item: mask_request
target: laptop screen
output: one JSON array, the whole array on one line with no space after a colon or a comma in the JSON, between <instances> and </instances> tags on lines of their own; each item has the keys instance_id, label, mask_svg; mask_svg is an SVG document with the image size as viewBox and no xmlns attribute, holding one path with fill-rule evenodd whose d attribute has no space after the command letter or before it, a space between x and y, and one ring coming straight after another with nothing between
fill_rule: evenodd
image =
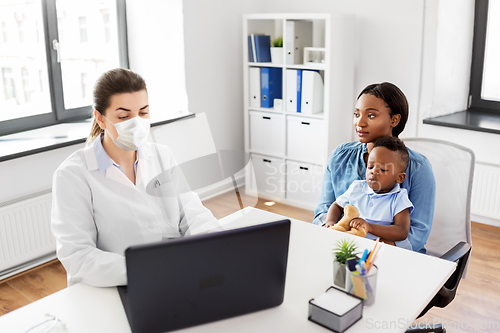
<instances>
[{"instance_id":1,"label":"laptop screen","mask_svg":"<svg viewBox=\"0 0 500 333\"><path fill-rule=\"evenodd\" d=\"M170 331L236 316L280 305L283 301L285 284L290 228L290 220L282 220L253 226L214 233L171 240L164 242L130 247L126 252L128 287L118 289L133 333Z\"/></svg>"}]
</instances>

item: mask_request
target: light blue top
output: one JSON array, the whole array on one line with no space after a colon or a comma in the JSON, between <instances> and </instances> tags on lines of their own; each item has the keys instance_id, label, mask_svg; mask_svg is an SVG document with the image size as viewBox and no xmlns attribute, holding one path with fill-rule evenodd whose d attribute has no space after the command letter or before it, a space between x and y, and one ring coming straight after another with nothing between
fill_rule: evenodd
<instances>
[{"instance_id":1,"label":"light blue top","mask_svg":"<svg viewBox=\"0 0 500 333\"><path fill-rule=\"evenodd\" d=\"M430 163L423 155L408 149L410 161L406 171L406 178L400 186L407 190L408 196L414 207L414 211L411 215L411 224L408 239L414 251L426 253L425 245L431 230L434 211L435 193L435 180ZM347 191L348 187L356 180L365 180L366 165L363 158L367 150L366 144L357 141L341 144L331 154L325 172L320 200L315 212L314 224L320 225L324 223L330 205L342 194ZM402 242L396 242L396 246L401 246Z\"/></svg>"},{"instance_id":2,"label":"light blue top","mask_svg":"<svg viewBox=\"0 0 500 333\"><path fill-rule=\"evenodd\" d=\"M97 142L94 146L94 150L97 161L98 166L100 171L104 173L110 166L114 166L116 167L125 174L125 173L121 166L120 166L113 161L109 156L104 149L102 145L102 133L97 139L96 137ZM137 167L138 159L137 159L134 164L134 171L136 175L137 173ZM140 150L139 149L138 154L140 154Z\"/></svg>"},{"instance_id":3,"label":"light blue top","mask_svg":"<svg viewBox=\"0 0 500 333\"><path fill-rule=\"evenodd\" d=\"M376 193L370 188L365 180L356 180L349 186L348 190L336 199L336 203L343 208L346 204L350 204L357 208L360 214L360 217L369 223L383 225L389 225L393 224L393 217L408 207L411 215L413 210L413 206L408 197L406 189L400 187L397 183L392 190L386 193ZM366 237L372 239L377 238L369 232Z\"/></svg>"}]
</instances>

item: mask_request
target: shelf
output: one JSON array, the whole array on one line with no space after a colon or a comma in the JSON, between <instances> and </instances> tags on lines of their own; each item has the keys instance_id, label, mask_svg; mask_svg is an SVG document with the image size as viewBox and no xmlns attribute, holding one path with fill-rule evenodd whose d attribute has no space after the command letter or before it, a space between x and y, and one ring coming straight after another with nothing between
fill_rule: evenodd
<instances>
[{"instance_id":1,"label":"shelf","mask_svg":"<svg viewBox=\"0 0 500 333\"><path fill-rule=\"evenodd\" d=\"M271 63L270 62L262 63L252 62L248 62L248 66L251 67L272 67L288 69L292 69L313 70L324 70L326 69L326 65L321 63L315 64L292 64L288 65Z\"/></svg>"},{"instance_id":2,"label":"shelf","mask_svg":"<svg viewBox=\"0 0 500 333\"><path fill-rule=\"evenodd\" d=\"M293 69L314 70L324 70L326 69L326 65L322 63L317 63L319 64L310 63L312 64L300 64L286 65L283 67Z\"/></svg>"},{"instance_id":3,"label":"shelf","mask_svg":"<svg viewBox=\"0 0 500 333\"><path fill-rule=\"evenodd\" d=\"M255 111L271 113L279 114L283 114L286 113L282 110L276 110L273 108L262 108L252 107L248 107L249 111Z\"/></svg>"},{"instance_id":4,"label":"shelf","mask_svg":"<svg viewBox=\"0 0 500 333\"><path fill-rule=\"evenodd\" d=\"M255 173L255 180L264 184L266 180L265 167L269 165L286 165L277 175L284 179L285 193L279 195L274 200L295 205L310 205L309 209L315 208L321 189L316 185L310 193L297 193L287 192L290 184L321 184L328 157L338 144L350 140L350 132L345 125L351 122L350 116L337 110L351 109L355 98L353 90L344 82L354 76L354 62L351 50L355 49L354 44L355 21L353 17L342 15L336 16L333 22L330 14L293 13L291 14L244 14L243 19L243 32L242 36L243 58L244 114L245 148L247 153L269 159L273 163L265 163L261 160L254 158L254 168L261 170L260 174ZM287 89L288 84L295 85L292 74L285 71L318 71L323 81L323 113L307 114L287 111L287 93L292 94L288 100L293 103L293 89ZM250 101L254 101L261 95L257 87L259 70L266 67L282 69L282 110L250 106ZM248 62L248 36L253 33L269 35L272 39L279 35L284 37L283 63L268 63ZM305 47L318 48L325 52L325 63L303 63L302 56ZM286 46L291 50L299 49L293 58L296 63L287 65ZM289 24L290 21L303 21L312 22L312 39L309 38L309 24ZM251 182L253 176L248 171L246 185L248 190L257 190ZM315 92L316 83L308 78L307 93ZM264 197L273 196L265 185L257 195ZM307 165L311 167L305 171L299 167ZM306 91L303 84L301 91ZM300 170L297 175L293 170ZM318 97L314 96L313 103ZM288 35L288 46L286 41Z\"/></svg>"},{"instance_id":5,"label":"shelf","mask_svg":"<svg viewBox=\"0 0 500 333\"><path fill-rule=\"evenodd\" d=\"M285 159L284 155L280 155L270 154L266 152L262 152L253 150L250 150L249 153L252 154L267 156L278 159Z\"/></svg>"},{"instance_id":6,"label":"shelf","mask_svg":"<svg viewBox=\"0 0 500 333\"><path fill-rule=\"evenodd\" d=\"M307 160L298 158L293 156L285 156L284 159L287 160L299 163L302 163L312 165L320 166L322 167L323 165L324 164L319 161Z\"/></svg>"},{"instance_id":7,"label":"shelf","mask_svg":"<svg viewBox=\"0 0 500 333\"><path fill-rule=\"evenodd\" d=\"M270 67L283 68L283 64L277 64L269 62L248 62L248 66L251 67Z\"/></svg>"},{"instance_id":8,"label":"shelf","mask_svg":"<svg viewBox=\"0 0 500 333\"><path fill-rule=\"evenodd\" d=\"M295 116L308 118L323 119L324 119L324 112L313 114L307 114L299 113L295 112L295 113L290 112L286 112L284 113L288 116Z\"/></svg>"},{"instance_id":9,"label":"shelf","mask_svg":"<svg viewBox=\"0 0 500 333\"><path fill-rule=\"evenodd\" d=\"M315 161L308 160L299 158L292 156L281 155L271 154L264 152L252 150L250 150L249 153L250 154L265 156L268 156L272 158L287 160L292 161L297 163L301 163L305 164L318 166L322 167L323 163L317 160Z\"/></svg>"},{"instance_id":10,"label":"shelf","mask_svg":"<svg viewBox=\"0 0 500 333\"><path fill-rule=\"evenodd\" d=\"M275 20L279 19L290 20L326 20L331 18L331 14L319 13L255 13L251 14L243 14L243 18L247 20L258 20L256 21L265 20Z\"/></svg>"}]
</instances>

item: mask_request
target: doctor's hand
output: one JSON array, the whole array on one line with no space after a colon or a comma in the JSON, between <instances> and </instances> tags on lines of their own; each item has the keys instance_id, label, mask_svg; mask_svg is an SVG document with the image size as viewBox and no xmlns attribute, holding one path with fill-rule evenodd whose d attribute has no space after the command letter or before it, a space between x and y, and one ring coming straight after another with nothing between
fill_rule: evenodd
<instances>
[{"instance_id":1,"label":"doctor's hand","mask_svg":"<svg viewBox=\"0 0 500 333\"><path fill-rule=\"evenodd\" d=\"M370 223L366 222L364 219L360 218L353 218L355 219L351 220L350 225L351 228L354 228L359 230L363 228L366 232L366 233L370 233L371 231L371 227Z\"/></svg>"}]
</instances>

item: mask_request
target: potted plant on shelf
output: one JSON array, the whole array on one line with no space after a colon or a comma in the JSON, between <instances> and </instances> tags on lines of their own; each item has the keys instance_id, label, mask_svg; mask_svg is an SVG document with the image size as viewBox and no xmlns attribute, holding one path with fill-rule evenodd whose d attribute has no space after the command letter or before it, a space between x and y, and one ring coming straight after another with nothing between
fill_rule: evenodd
<instances>
[{"instance_id":1,"label":"potted plant on shelf","mask_svg":"<svg viewBox=\"0 0 500 333\"><path fill-rule=\"evenodd\" d=\"M334 281L334 285L345 289L346 271L347 260L353 258L359 259L358 255L357 246L353 240L343 239L338 241L336 247L333 251L334 259L334 267L333 271Z\"/></svg>"},{"instance_id":2,"label":"potted plant on shelf","mask_svg":"<svg viewBox=\"0 0 500 333\"><path fill-rule=\"evenodd\" d=\"M282 64L283 62L283 39L282 37L278 37L275 39L273 39L271 49L270 47L271 53L271 62L277 64Z\"/></svg>"}]
</instances>

